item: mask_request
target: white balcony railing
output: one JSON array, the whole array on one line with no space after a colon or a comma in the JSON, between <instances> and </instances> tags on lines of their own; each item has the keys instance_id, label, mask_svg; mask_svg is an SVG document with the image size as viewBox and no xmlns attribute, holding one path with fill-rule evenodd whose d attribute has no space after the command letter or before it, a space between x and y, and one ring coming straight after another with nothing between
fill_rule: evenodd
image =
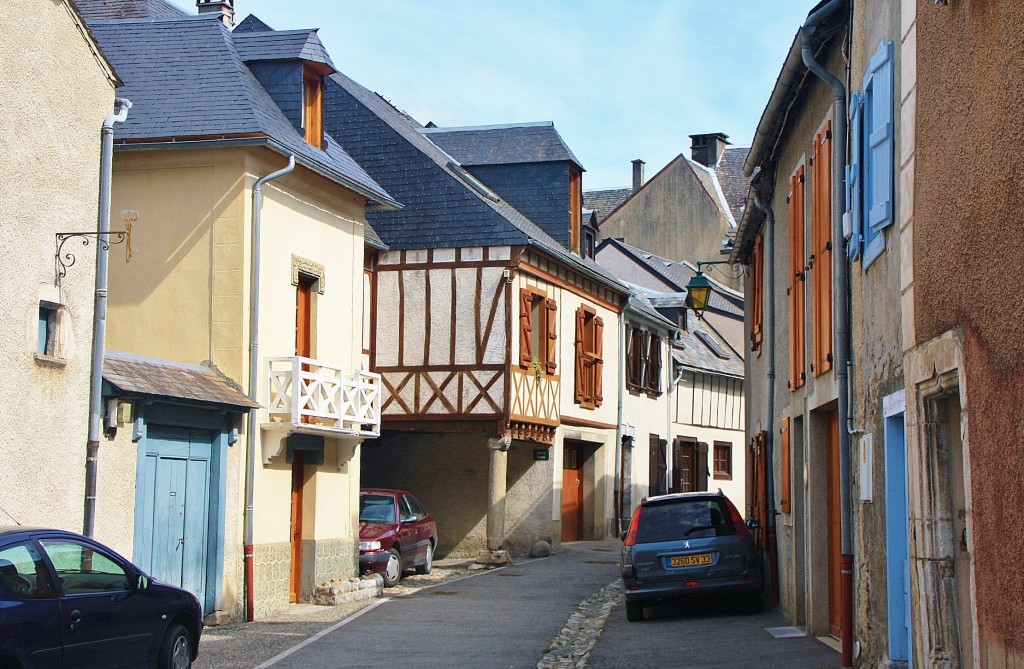
<instances>
[{"instance_id":1,"label":"white balcony railing","mask_svg":"<svg viewBox=\"0 0 1024 669\"><path fill-rule=\"evenodd\" d=\"M345 374L342 368L314 359L296 356L268 358L269 394L267 405L271 425L280 424L296 431L328 435L333 433L376 438L380 434L381 398L381 378L379 374L361 371Z\"/></svg>"}]
</instances>

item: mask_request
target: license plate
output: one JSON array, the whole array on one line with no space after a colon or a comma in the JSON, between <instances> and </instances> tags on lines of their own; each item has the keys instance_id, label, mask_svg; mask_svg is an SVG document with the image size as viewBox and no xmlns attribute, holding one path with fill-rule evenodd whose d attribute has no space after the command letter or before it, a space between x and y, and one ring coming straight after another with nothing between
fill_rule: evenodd
<instances>
[{"instance_id":1,"label":"license plate","mask_svg":"<svg viewBox=\"0 0 1024 669\"><path fill-rule=\"evenodd\" d=\"M704 565L710 565L712 562L712 554L697 554L693 555L674 556L670 558L670 563L671 567L684 567Z\"/></svg>"}]
</instances>

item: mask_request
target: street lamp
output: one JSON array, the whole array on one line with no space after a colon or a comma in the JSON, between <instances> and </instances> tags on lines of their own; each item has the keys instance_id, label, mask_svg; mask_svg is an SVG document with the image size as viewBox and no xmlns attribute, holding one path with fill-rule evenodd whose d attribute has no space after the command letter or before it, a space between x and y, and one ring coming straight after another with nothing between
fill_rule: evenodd
<instances>
[{"instance_id":1,"label":"street lamp","mask_svg":"<svg viewBox=\"0 0 1024 669\"><path fill-rule=\"evenodd\" d=\"M699 320L707 308L711 293L712 285L710 281L704 273L701 268L706 265L733 264L726 260L719 261L697 261L697 273L691 278L686 287L687 294L685 303L687 307L693 310Z\"/></svg>"}]
</instances>

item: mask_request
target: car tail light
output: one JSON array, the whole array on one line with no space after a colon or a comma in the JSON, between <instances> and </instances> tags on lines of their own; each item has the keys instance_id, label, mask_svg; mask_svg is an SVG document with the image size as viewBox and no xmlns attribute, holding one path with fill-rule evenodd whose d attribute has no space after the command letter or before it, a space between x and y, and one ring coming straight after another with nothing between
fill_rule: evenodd
<instances>
[{"instance_id":1,"label":"car tail light","mask_svg":"<svg viewBox=\"0 0 1024 669\"><path fill-rule=\"evenodd\" d=\"M733 504L728 498L724 498L729 510L732 522L733 522L738 536L750 536L750 532L735 506Z\"/></svg>"},{"instance_id":2,"label":"car tail light","mask_svg":"<svg viewBox=\"0 0 1024 669\"><path fill-rule=\"evenodd\" d=\"M636 544L640 513L642 507L638 506L635 510L624 542L624 546L632 546Z\"/></svg>"},{"instance_id":3,"label":"car tail light","mask_svg":"<svg viewBox=\"0 0 1024 669\"><path fill-rule=\"evenodd\" d=\"M690 588L699 586L699 581L686 581L685 583L684 581L684 586Z\"/></svg>"}]
</instances>

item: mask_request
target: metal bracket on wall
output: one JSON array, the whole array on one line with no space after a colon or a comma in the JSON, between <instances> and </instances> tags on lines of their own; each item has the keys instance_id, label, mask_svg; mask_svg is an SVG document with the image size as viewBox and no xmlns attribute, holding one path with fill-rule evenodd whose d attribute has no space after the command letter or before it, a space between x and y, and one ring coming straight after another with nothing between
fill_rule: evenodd
<instances>
[{"instance_id":1,"label":"metal bracket on wall","mask_svg":"<svg viewBox=\"0 0 1024 669\"><path fill-rule=\"evenodd\" d=\"M60 279L66 276L67 270L75 264L77 257L69 250L64 250L65 243L72 239L80 238L82 246L89 246L91 240L96 240L103 250L108 250L110 245L127 242L126 253L126 262L130 262L134 254L131 243L131 236L132 230L131 221L125 220L125 230L121 231L99 232L66 232L56 233L55 272L55 284L60 285Z\"/></svg>"}]
</instances>

